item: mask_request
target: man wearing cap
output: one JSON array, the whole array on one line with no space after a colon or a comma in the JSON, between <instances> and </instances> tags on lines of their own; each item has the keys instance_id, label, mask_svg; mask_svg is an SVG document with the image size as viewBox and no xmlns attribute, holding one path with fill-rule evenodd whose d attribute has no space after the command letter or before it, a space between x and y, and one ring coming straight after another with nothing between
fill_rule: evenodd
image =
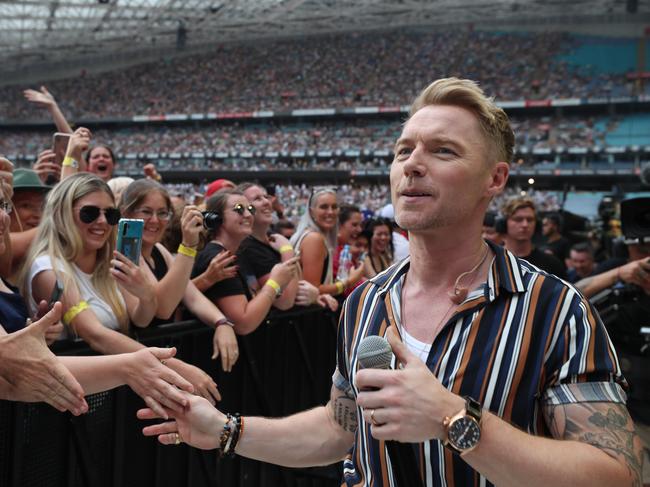
<instances>
[{"instance_id":1,"label":"man wearing cap","mask_svg":"<svg viewBox=\"0 0 650 487\"><path fill-rule=\"evenodd\" d=\"M36 234L36 230L41 220L46 194L51 188L44 185L36 172L31 169L14 169L13 182L13 195L12 200L13 210L10 215L11 220L10 227L10 234L12 253L12 275L18 271L31 244Z\"/></svg>"}]
</instances>

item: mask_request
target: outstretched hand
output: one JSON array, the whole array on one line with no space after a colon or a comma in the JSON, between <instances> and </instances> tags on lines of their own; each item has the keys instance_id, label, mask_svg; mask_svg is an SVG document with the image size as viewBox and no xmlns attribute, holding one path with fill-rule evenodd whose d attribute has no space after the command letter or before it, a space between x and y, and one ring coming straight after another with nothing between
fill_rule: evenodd
<instances>
[{"instance_id":1,"label":"outstretched hand","mask_svg":"<svg viewBox=\"0 0 650 487\"><path fill-rule=\"evenodd\" d=\"M148 426L143 428L143 435L148 436L157 436L160 443L167 445L175 445L178 433L182 441L194 447L207 450L219 447L220 434L226 421L225 415L211 405L206 399L183 392L188 402L188 407L181 411L166 410L165 413L174 420ZM138 419L147 420L161 418L161 416L149 408L138 410L137 415Z\"/></svg>"},{"instance_id":2,"label":"outstretched hand","mask_svg":"<svg viewBox=\"0 0 650 487\"><path fill-rule=\"evenodd\" d=\"M48 329L60 321L63 305L58 301L49 312L36 322L22 330L0 337L0 374L9 389L5 399L29 402L47 402L60 411L69 411L76 415L80 415L89 409L84 397L84 390L70 372L46 346L45 335Z\"/></svg>"},{"instance_id":3,"label":"outstretched hand","mask_svg":"<svg viewBox=\"0 0 650 487\"><path fill-rule=\"evenodd\" d=\"M368 369L358 370L356 377L356 384L360 391L356 403L363 408L363 419L372 426L372 434L376 439L395 440L406 442L420 442L435 438L444 438L443 420L447 416L453 416L465 406L464 399L448 391L439 381L420 358L411 352L401 340L395 328L392 326L387 329L386 335L397 361L401 366L396 370Z\"/></svg>"},{"instance_id":4,"label":"outstretched hand","mask_svg":"<svg viewBox=\"0 0 650 487\"><path fill-rule=\"evenodd\" d=\"M23 94L26 99L30 102L35 104L40 107L47 108L53 107L57 104L52 94L47 90L45 86L41 86L39 91L31 89L24 90Z\"/></svg>"}]
</instances>

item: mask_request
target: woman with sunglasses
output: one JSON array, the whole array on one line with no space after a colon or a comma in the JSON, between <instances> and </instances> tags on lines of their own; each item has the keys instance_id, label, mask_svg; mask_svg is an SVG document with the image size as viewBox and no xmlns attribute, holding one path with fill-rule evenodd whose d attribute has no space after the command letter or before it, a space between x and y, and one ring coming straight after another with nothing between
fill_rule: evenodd
<instances>
[{"instance_id":1,"label":"woman with sunglasses","mask_svg":"<svg viewBox=\"0 0 650 487\"><path fill-rule=\"evenodd\" d=\"M242 191L248 200L256 209L252 232L241 244L238 251L238 257L244 268L253 274L246 280L257 290L264 286L274 265L288 260L294 257L294 250L288 239L279 234L269 234L274 212L272 201L265 188L253 183L242 183L236 189ZM289 283L274 304L276 308L284 310L291 308L295 304L301 306L308 306L318 301L319 295L318 289L306 281L296 278Z\"/></svg>"},{"instance_id":2,"label":"woman with sunglasses","mask_svg":"<svg viewBox=\"0 0 650 487\"><path fill-rule=\"evenodd\" d=\"M318 287L320 293L333 296L342 294L349 285L357 282L364 275L362 266L351 269L347 279L335 281L333 270L333 253L336 249L337 241L338 205L336 188L327 186L313 188L309 198L306 211L302 216L295 233L290 241L294 248L299 249L304 280Z\"/></svg>"},{"instance_id":3,"label":"woman with sunglasses","mask_svg":"<svg viewBox=\"0 0 650 487\"><path fill-rule=\"evenodd\" d=\"M154 317L158 307L154 280L148 277L141 266L136 265L115 250L116 227L120 216L109 187L97 176L87 173L79 173L66 178L51 191L45 206L41 225L27 258L32 266L24 268L20 279L22 294L28 297L32 314L42 300L49 301L57 285L62 286L63 322L69 330L83 339L95 350L103 354L113 354L137 351L145 347L126 335L130 321L139 326L147 325ZM213 401L211 396L220 398L216 386L202 370L176 359L169 359L166 364L194 385L195 392ZM150 386L155 399L162 394L162 384L152 382Z\"/></svg>"},{"instance_id":4,"label":"woman with sunglasses","mask_svg":"<svg viewBox=\"0 0 650 487\"><path fill-rule=\"evenodd\" d=\"M391 222L385 218L377 217L367 220L363 232L369 242L367 258L364 261L365 276L369 279L383 271L392 265L393 261L392 232Z\"/></svg>"},{"instance_id":5,"label":"woman with sunglasses","mask_svg":"<svg viewBox=\"0 0 650 487\"><path fill-rule=\"evenodd\" d=\"M128 385L149 404L156 408L162 414L166 414L162 406L179 411L188 403L178 388L191 392L192 385L175 372L162 364L160 360L169 360L175 353L175 349L145 348L140 350L108 357L59 357L58 359L75 377L81 385L85 394L91 394L113 388L124 384ZM63 329L60 320L63 306L59 303L48 304L44 299L40 302L35 313L30 315L27 305L17 288L0 278L0 335L19 332L28 326L40 327L44 332L44 337L49 344L57 339ZM3 184L0 184L0 257L8 251L4 237L9 230L9 217L12 207ZM47 396L45 400L61 411L68 409L64 390L57 388L57 392ZM45 354L50 353L45 349L32 349L24 353ZM87 411L86 405L73 411L76 415ZM44 389L45 385L33 384ZM34 347L38 347L37 343L32 342ZM18 396L10 394L15 400ZM29 380L36 380L33 376ZM33 325L30 318L34 319Z\"/></svg>"},{"instance_id":6,"label":"woman with sunglasses","mask_svg":"<svg viewBox=\"0 0 650 487\"><path fill-rule=\"evenodd\" d=\"M260 325L275 302L279 299L289 284L298 275L297 258L294 257L273 266L265 283L255 294L252 293L245 276L249 273L240 266L236 276L220 281L204 291L206 295L235 325L235 331L242 335L250 333ZM203 274L213 258L225 249L235 254L243 240L252 233L253 221L256 209L239 190L223 189L209 198L206 204L207 213L206 218L210 241L198 255L192 272L193 276Z\"/></svg>"},{"instance_id":7,"label":"woman with sunglasses","mask_svg":"<svg viewBox=\"0 0 650 487\"><path fill-rule=\"evenodd\" d=\"M125 218L135 218L144 220L141 254L147 266L146 270L156 282L155 289L158 302L156 317L149 326L174 321L174 312L182 301L191 313L203 322L215 328L213 339L213 359L221 356L223 371L230 372L238 356L238 345L232 324L211 301L206 298L189 280L200 235L203 228L203 216L195 206L185 206L182 211L181 222L182 240L175 258L160 242L172 217L171 199L166 189L158 183L149 179L141 179L132 183L123 191L121 201L121 212Z\"/></svg>"}]
</instances>

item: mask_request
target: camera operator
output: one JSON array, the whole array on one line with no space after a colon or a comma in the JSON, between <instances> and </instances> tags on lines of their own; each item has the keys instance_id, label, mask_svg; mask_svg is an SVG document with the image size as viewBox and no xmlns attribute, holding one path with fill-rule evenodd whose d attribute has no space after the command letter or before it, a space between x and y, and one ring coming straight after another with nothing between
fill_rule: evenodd
<instances>
[{"instance_id":1,"label":"camera operator","mask_svg":"<svg viewBox=\"0 0 650 487\"><path fill-rule=\"evenodd\" d=\"M650 212L650 198L632 198L621 202L621 224L628 254L627 260L615 257L604 262L598 266L599 271L597 275L583 279L574 285L588 298L595 296L599 292L611 287L620 282L635 285L642 289L645 293L650 295L650 228L648 216Z\"/></svg>"}]
</instances>

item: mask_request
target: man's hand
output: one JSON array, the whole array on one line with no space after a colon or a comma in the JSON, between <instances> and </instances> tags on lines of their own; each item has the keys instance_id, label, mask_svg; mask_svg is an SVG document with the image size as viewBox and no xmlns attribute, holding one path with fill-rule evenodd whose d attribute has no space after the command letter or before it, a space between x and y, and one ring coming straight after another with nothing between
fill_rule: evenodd
<instances>
[{"instance_id":1,"label":"man's hand","mask_svg":"<svg viewBox=\"0 0 650 487\"><path fill-rule=\"evenodd\" d=\"M630 262L620 267L617 274L620 280L629 283L635 284L641 287L648 292L650 291L650 264L647 258L640 259Z\"/></svg>"},{"instance_id":2,"label":"man's hand","mask_svg":"<svg viewBox=\"0 0 650 487\"><path fill-rule=\"evenodd\" d=\"M390 326L386 335L398 362L402 364L402 368L395 370L367 369L360 370L356 376L356 384L360 391L356 403L363 408L363 419L372 426L372 436L378 439L397 440L403 442L421 442L434 438L444 438L443 420L447 416L451 417L465 406L464 399L448 391L431 372L424 363L403 344L394 328Z\"/></svg>"},{"instance_id":3,"label":"man's hand","mask_svg":"<svg viewBox=\"0 0 650 487\"><path fill-rule=\"evenodd\" d=\"M60 411L68 410L77 416L88 411L88 406L84 399L84 391L74 377L58 360L47 347L44 339L47 329L59 322L62 310L62 304L57 302L52 309L40 320L20 331L0 337L0 377L5 380L9 387L8 394L3 394L5 399L28 402L47 402Z\"/></svg>"},{"instance_id":4,"label":"man's hand","mask_svg":"<svg viewBox=\"0 0 650 487\"><path fill-rule=\"evenodd\" d=\"M182 441L194 447L207 450L218 448L220 444L220 436L226 421L225 415L211 405L206 399L183 392L190 405L181 412L167 410L166 414L175 420L149 426L143 428L143 435L148 436L157 436L160 443L167 445L174 445L176 441L176 434L180 435ZM145 420L155 419L162 417L149 408L137 411L137 418Z\"/></svg>"}]
</instances>

